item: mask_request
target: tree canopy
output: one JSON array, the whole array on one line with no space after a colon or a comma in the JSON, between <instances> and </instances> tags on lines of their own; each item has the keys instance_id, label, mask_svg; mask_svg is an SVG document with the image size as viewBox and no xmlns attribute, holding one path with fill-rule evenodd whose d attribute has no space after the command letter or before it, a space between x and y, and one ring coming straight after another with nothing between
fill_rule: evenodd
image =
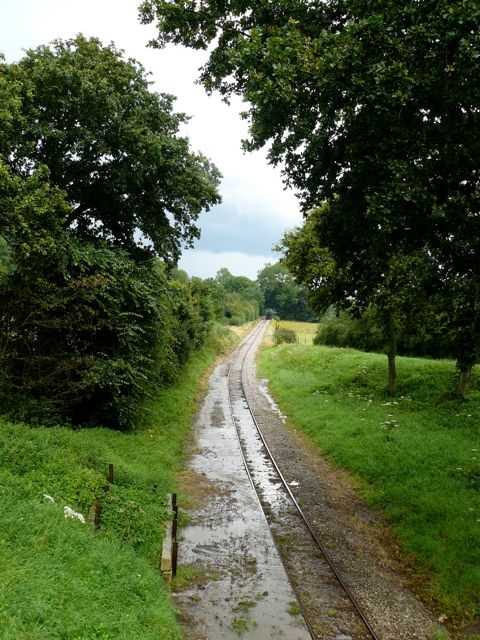
<instances>
[{"instance_id":1,"label":"tree canopy","mask_svg":"<svg viewBox=\"0 0 480 640\"><path fill-rule=\"evenodd\" d=\"M245 276L235 276L226 268L222 268L217 273L215 277L215 282L224 292L226 305L225 312L231 323L236 324L242 324L247 321L255 320L263 310L263 295L256 283Z\"/></svg>"},{"instance_id":2,"label":"tree canopy","mask_svg":"<svg viewBox=\"0 0 480 640\"><path fill-rule=\"evenodd\" d=\"M355 303L360 311L389 290L383 309L393 311L395 279L405 277L405 264L413 275L419 260L437 268L437 278L457 314L459 330L466 317L471 330L463 330L458 364L463 371L474 361L479 309L475 293L480 282L479 244L480 240L480 172L478 141L480 137L480 86L478 79L480 5L474 0L374 1L350 0L259 2L228 0L223 3L158 0L144 0L141 9L143 22L157 22L158 34L153 47L172 42L210 51L200 77L207 91L218 90L226 99L235 92L246 99L245 117L250 120L250 137L244 145L252 150L268 144L271 163L283 163L285 180L298 191L304 212L328 203L315 227L322 254L322 278L325 255L329 261L330 294L339 303ZM316 266L306 266L308 281Z\"/></svg>"},{"instance_id":3,"label":"tree canopy","mask_svg":"<svg viewBox=\"0 0 480 640\"><path fill-rule=\"evenodd\" d=\"M257 284L263 294L265 310L275 311L275 315L286 320L309 321L313 319L312 313L307 301L307 292L305 288L298 285L295 281L293 276L285 264L279 262L275 264L268 264L257 274Z\"/></svg>"},{"instance_id":4,"label":"tree canopy","mask_svg":"<svg viewBox=\"0 0 480 640\"><path fill-rule=\"evenodd\" d=\"M178 133L187 116L173 111L173 96L152 92L147 74L138 62L124 57L113 45L105 47L96 39L88 39L80 35L72 40L60 41L28 51L20 63L0 66L0 90L8 95L15 109L8 109L8 118L3 117L6 109L0 113L0 119L9 123L0 136L3 156L13 171L24 178L43 165L48 167L51 182L64 191L71 206L65 226L78 237L89 240L99 238L133 253L148 249L167 261L176 263L183 244L190 246L199 235L197 220L201 212L221 200L217 190L220 177L218 170L201 154L192 152L187 139Z\"/></svg>"},{"instance_id":5,"label":"tree canopy","mask_svg":"<svg viewBox=\"0 0 480 640\"><path fill-rule=\"evenodd\" d=\"M270 144L270 161L285 163L285 179L299 191L305 212L327 200L331 203L330 242L338 256L346 259L373 246L381 259L388 259L388 251L399 246L418 247L428 241L450 258L458 246L469 242L463 229L477 224L470 214L478 212L478 149L480 90L477 78L480 41L478 30L480 11L477 1L371 2L352 0L309 2L299 0L244 2L237 1L192 3L188 1L144 0L141 13L145 22L157 21L158 37L152 44L159 47L170 41L211 51L200 78L209 91L216 89L226 96L239 92L248 104L246 115L251 123L248 149Z\"/></svg>"},{"instance_id":6,"label":"tree canopy","mask_svg":"<svg viewBox=\"0 0 480 640\"><path fill-rule=\"evenodd\" d=\"M396 184L418 175L413 184L403 183L411 198L418 187L417 202L430 179L440 191L441 176L447 169L457 189L461 174L468 182L463 191L472 191L471 172L476 172L475 138L470 135L478 126L478 93L477 72L479 40L478 27L480 8L475 0L460 3L447 0L368 2L341 0L318 2L291 0L275 3L268 0L212 2L144 0L140 11L144 22L157 21L158 35L152 44L160 47L171 41L195 48L211 50L200 79L209 91L216 89L227 97L234 92L244 96L251 125L249 147L259 147L269 142L272 162L285 161L285 177L300 191L305 208L318 205L343 185L349 186L375 168L381 175L369 174L376 187L385 183L384 177L397 173Z\"/></svg>"},{"instance_id":7,"label":"tree canopy","mask_svg":"<svg viewBox=\"0 0 480 640\"><path fill-rule=\"evenodd\" d=\"M214 314L207 298L188 284L169 281L165 264L175 264L184 245L190 245L199 234L197 223L200 212L218 202L219 171L202 155L191 151L188 140L179 131L187 116L173 112L173 96L154 93L142 67L111 45L104 48L98 40L81 37L28 51L19 63L7 64L0 58L0 410L19 420L58 420L75 424L98 424L126 430L139 424L145 400L152 386L166 384L174 380L191 353L205 341Z\"/></svg>"}]
</instances>

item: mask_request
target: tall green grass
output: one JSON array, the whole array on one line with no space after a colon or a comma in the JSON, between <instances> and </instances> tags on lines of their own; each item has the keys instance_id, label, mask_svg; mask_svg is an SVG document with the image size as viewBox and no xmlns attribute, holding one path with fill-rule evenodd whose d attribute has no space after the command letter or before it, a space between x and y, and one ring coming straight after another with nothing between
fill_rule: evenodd
<instances>
[{"instance_id":1,"label":"tall green grass","mask_svg":"<svg viewBox=\"0 0 480 640\"><path fill-rule=\"evenodd\" d=\"M130 434L101 429L74 430L62 427L34 428L0 419L0 635L3 640L128 640L179 640L181 632L167 587L159 572L158 563L167 517L167 493L176 490L175 474L183 464L182 446L191 426L203 375L219 352L230 340L228 329L215 330L208 348L192 357L175 386L156 392L147 408L143 427ZM91 525L63 517L66 505L86 516L97 498L102 500L101 527L96 533ZM109 463L114 464L114 485L104 492Z\"/></svg>"},{"instance_id":2,"label":"tall green grass","mask_svg":"<svg viewBox=\"0 0 480 640\"><path fill-rule=\"evenodd\" d=\"M393 526L407 559L415 568L418 579L416 586L423 597L452 619L458 628L480 614L480 379L476 371L472 377L470 393L467 401L459 402L446 392L455 388L455 367L453 362L398 358L398 395L393 398L386 395L386 360L384 356L343 349L283 345L264 349L259 360L260 375L269 378L271 391L294 426L304 431L333 464L348 469L368 503L384 512Z\"/></svg>"}]
</instances>

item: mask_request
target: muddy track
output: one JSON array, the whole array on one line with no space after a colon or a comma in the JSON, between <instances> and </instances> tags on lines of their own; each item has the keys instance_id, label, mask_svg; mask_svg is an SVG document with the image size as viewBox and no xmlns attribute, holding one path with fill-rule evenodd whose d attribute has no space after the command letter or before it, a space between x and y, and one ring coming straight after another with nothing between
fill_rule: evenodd
<instances>
[{"instance_id":1,"label":"muddy track","mask_svg":"<svg viewBox=\"0 0 480 640\"><path fill-rule=\"evenodd\" d=\"M192 482L190 489L203 504L191 510L192 523L180 545L180 561L203 570L198 583L176 594L178 608L182 611L186 638L217 640L221 638L303 638L364 640L375 637L381 640L433 639L439 626L432 615L405 587L406 576L390 544L384 544L390 537L385 524L364 506L343 474L332 469L306 447L301 437L285 427L284 420L255 376L255 345L262 339L252 334L228 362L220 366L212 376L209 393L196 426L197 446L191 461ZM268 465L265 446L255 433L255 420L260 427L267 446L272 453L292 493L362 612L375 632L372 636L320 551L312 543L311 535L295 514ZM235 432L245 451L250 477L245 485L246 473L238 445L233 442ZM258 526L263 517L258 515L258 501L262 504L270 531ZM282 560L274 579L267 572L278 563L278 554ZM257 490L259 500L245 499L254 485ZM218 530L226 527L230 534L219 537ZM279 585L285 591L281 597L274 593ZM308 630L302 622L301 611L308 621Z\"/></svg>"},{"instance_id":2,"label":"muddy track","mask_svg":"<svg viewBox=\"0 0 480 640\"><path fill-rule=\"evenodd\" d=\"M259 499L281 556L285 565L304 617L312 638L351 638L355 640L379 640L368 620L356 601L321 541L317 539L310 524L262 437L262 429L254 414L254 407L250 405L248 398L252 396L252 381L248 374L251 368L250 354L255 351L259 339L263 338L264 328L261 324L257 332L252 333L232 362L229 372L229 388L232 415L236 425L246 468ZM292 487L300 484L299 480L292 480ZM254 392L258 385L254 380Z\"/></svg>"}]
</instances>

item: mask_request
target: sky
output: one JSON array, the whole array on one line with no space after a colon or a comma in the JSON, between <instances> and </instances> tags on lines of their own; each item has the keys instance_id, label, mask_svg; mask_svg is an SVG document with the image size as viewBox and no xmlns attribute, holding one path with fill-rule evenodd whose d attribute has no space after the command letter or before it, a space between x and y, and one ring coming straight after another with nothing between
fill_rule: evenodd
<instances>
[{"instance_id":1,"label":"sky","mask_svg":"<svg viewBox=\"0 0 480 640\"><path fill-rule=\"evenodd\" d=\"M0 0L0 51L5 54L7 62L13 62L22 57L24 51L48 43L57 38L68 39L80 33L88 37L97 37L106 45L112 42L125 51L125 56L137 59L151 75L152 90L176 95L175 110L192 116L182 133L188 136L193 151L200 151L214 162L223 175L221 187L222 203L200 217L201 238L192 250L184 250L179 266L190 275L205 278L214 276L219 269L225 267L234 275L244 275L254 280L265 264L276 262L280 256L272 249L285 232L301 224L302 218L299 206L293 192L284 188L279 169L268 165L265 152L243 153L240 141L247 136L248 124L238 115L244 106L238 98L229 107L217 96L208 96L202 87L195 83L204 58L204 53L173 46L158 50L147 47L147 43L156 34L153 25L140 25L137 8L141 0Z\"/></svg>"}]
</instances>

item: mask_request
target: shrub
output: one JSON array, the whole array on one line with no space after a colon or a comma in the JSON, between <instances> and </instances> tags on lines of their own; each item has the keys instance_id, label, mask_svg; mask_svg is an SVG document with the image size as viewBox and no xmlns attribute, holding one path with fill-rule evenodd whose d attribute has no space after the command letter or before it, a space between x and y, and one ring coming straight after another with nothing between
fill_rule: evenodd
<instances>
[{"instance_id":1,"label":"shrub","mask_svg":"<svg viewBox=\"0 0 480 640\"><path fill-rule=\"evenodd\" d=\"M327 346L344 347L350 347L365 351L383 352L385 345L385 340L379 327L375 321L373 311L367 310L361 318L352 319L343 311L337 316L330 315L321 321L319 327L317 334L314 339L314 344L322 344Z\"/></svg>"},{"instance_id":2,"label":"shrub","mask_svg":"<svg viewBox=\"0 0 480 640\"><path fill-rule=\"evenodd\" d=\"M277 328L274 332L273 339L274 337L274 343L277 345L284 343L288 343L290 344L299 342L296 334L293 330L280 328Z\"/></svg>"},{"instance_id":3,"label":"shrub","mask_svg":"<svg viewBox=\"0 0 480 640\"><path fill-rule=\"evenodd\" d=\"M374 308L368 308L360 318L351 318L345 311L335 315L329 311L322 319L319 325L318 331L314 339L314 344L335 347L348 347L370 352L385 352L386 340L376 318L376 312ZM421 323L402 327L397 336L397 350L399 355L439 358L455 357L452 346L452 340L444 329L444 325L433 311Z\"/></svg>"},{"instance_id":4,"label":"shrub","mask_svg":"<svg viewBox=\"0 0 480 640\"><path fill-rule=\"evenodd\" d=\"M165 325L167 319L168 295L166 279L151 263L137 265L123 251L110 249L102 244L92 245L69 239L62 247L55 259L18 260L15 271L0 290L0 316L4 320L0 329L0 362L3 374L0 384L2 409L18 419L36 419L56 418L76 424L94 423L125 429L135 424L152 375L168 358L168 332Z\"/></svg>"}]
</instances>

